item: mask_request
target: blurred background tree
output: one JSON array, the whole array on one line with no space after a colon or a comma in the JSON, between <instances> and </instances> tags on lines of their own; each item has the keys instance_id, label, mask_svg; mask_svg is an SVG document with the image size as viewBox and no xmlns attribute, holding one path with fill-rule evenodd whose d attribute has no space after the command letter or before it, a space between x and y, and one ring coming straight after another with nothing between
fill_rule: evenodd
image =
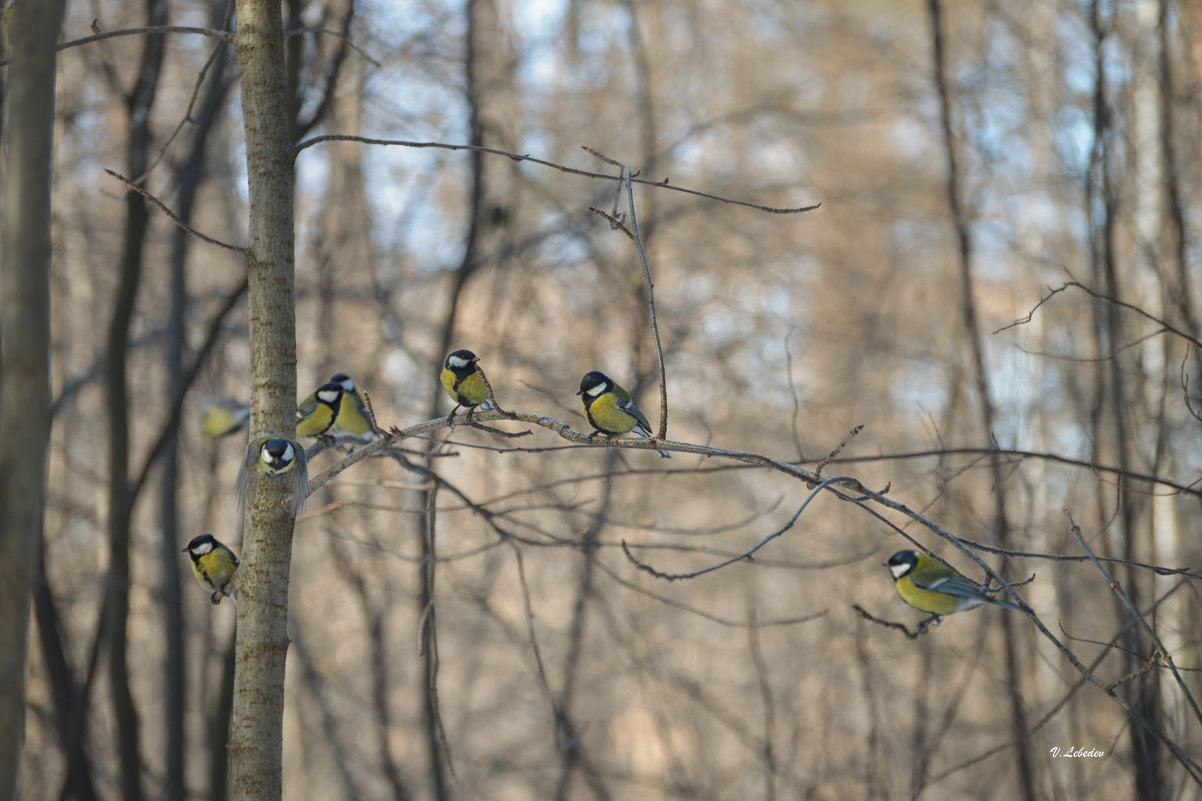
<instances>
[{"instance_id":1,"label":"blurred background tree","mask_svg":"<svg viewBox=\"0 0 1202 801\"><path fill-rule=\"evenodd\" d=\"M857 617L851 606L913 625L880 564L908 541L862 508L822 493L793 527L748 560L692 580L669 582L639 570L620 549L666 573L690 572L741 552L783 526L809 491L794 477L721 459L575 446L541 428L516 441L461 427L403 443L413 454L355 464L310 498L293 540L284 721L284 798L1124 798L1199 797L1197 575L1109 565L1168 653L1161 654L1091 562L1048 558L1085 555L1063 512L1068 510L1098 555L1176 569L1198 564L1200 353L1198 211L1202 11L1196 3L918 3L605 1L290 2L284 6L291 123L297 143L327 134L472 145L611 174L583 145L630 164L642 178L771 207L823 206L786 217L663 188L635 185L639 228L654 277L674 440L740 449L813 467L863 424L825 472L851 475L969 541L1010 580L1036 576L1021 592L1048 628L1108 687L1093 685L1024 616L987 609L952 617L916 641ZM191 585L180 546L204 530L243 550L230 491L246 439L205 439L199 419L209 399L251 396L244 256L188 234L104 171L133 179L195 230L238 248L249 245L246 145L233 50L226 39L183 33L103 37L60 53L51 283L51 434L44 551L35 591L20 798L225 797L234 614ZM546 414L585 430L573 392L588 369L611 372L657 423L657 370L641 266L631 242L587 209L614 209L617 185L497 155L337 140L310 144L296 155L297 385L302 396L340 370L356 378L384 427L412 425L449 411L436 374L449 348L474 349L505 407ZM234 30L226 1L70 4L62 40L158 24ZM931 531L884 509L883 517L979 580L982 571ZM1070 746L1104 751L1106 758L1053 758ZM314 455L314 476L346 449Z\"/></svg>"}]
</instances>

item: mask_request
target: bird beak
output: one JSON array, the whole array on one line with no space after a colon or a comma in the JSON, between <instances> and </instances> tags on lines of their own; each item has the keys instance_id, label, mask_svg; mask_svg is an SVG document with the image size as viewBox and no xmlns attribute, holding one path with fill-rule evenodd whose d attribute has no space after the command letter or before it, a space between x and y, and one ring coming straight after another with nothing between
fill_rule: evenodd
<instances>
[{"instance_id":1,"label":"bird beak","mask_svg":"<svg viewBox=\"0 0 1202 801\"><path fill-rule=\"evenodd\" d=\"M580 390L576 393L575 394L576 396L580 396L584 394L584 390Z\"/></svg>"},{"instance_id":2,"label":"bird beak","mask_svg":"<svg viewBox=\"0 0 1202 801\"><path fill-rule=\"evenodd\" d=\"M886 563L881 563L881 566L890 567L890 565L887 561Z\"/></svg>"},{"instance_id":3,"label":"bird beak","mask_svg":"<svg viewBox=\"0 0 1202 801\"><path fill-rule=\"evenodd\" d=\"M186 546L182 549L181 548L181 552L186 552L190 549Z\"/></svg>"}]
</instances>

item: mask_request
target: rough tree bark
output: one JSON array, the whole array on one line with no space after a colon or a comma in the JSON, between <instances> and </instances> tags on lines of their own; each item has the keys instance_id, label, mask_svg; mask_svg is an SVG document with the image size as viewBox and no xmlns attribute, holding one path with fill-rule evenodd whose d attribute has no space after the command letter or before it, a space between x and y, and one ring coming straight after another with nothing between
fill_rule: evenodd
<instances>
[{"instance_id":1,"label":"rough tree bark","mask_svg":"<svg viewBox=\"0 0 1202 801\"><path fill-rule=\"evenodd\" d=\"M238 0L236 45L241 75L241 94L249 183L251 241L248 256L248 290L250 311L252 438L268 434L292 435L295 429L296 376L294 258L294 154L289 122L281 7L278 0ZM234 702L230 731L231 776L234 799L279 799L282 795L282 741L284 673L288 639L286 630L289 568L294 520L287 502L284 482L254 481L247 506L238 605Z\"/></svg>"}]
</instances>

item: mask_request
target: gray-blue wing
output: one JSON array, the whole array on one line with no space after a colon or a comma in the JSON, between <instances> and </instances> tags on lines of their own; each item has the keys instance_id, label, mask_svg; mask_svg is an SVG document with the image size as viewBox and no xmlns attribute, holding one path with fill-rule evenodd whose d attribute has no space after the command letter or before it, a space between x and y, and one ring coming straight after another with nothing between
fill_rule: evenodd
<instances>
[{"instance_id":1,"label":"gray-blue wing","mask_svg":"<svg viewBox=\"0 0 1202 801\"><path fill-rule=\"evenodd\" d=\"M637 427L641 427L646 435L650 436L652 432L650 424L646 417L631 400L619 400L618 405L620 408L635 418L637 422Z\"/></svg>"},{"instance_id":2,"label":"gray-blue wing","mask_svg":"<svg viewBox=\"0 0 1202 801\"><path fill-rule=\"evenodd\" d=\"M980 586L969 580L957 575L947 576L924 577L920 575L913 575L912 579L914 584L922 589L940 592L954 596L1022 611L1021 607L1009 602L997 599L983 592Z\"/></svg>"}]
</instances>

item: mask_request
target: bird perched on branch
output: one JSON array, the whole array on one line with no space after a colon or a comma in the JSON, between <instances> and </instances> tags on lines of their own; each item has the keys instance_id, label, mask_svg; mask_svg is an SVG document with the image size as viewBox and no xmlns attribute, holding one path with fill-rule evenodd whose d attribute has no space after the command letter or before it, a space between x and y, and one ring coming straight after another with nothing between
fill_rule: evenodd
<instances>
[{"instance_id":1,"label":"bird perched on branch","mask_svg":"<svg viewBox=\"0 0 1202 801\"><path fill-rule=\"evenodd\" d=\"M236 555L226 546L210 534L206 533L194 537L182 551L189 553L193 573L197 580L211 595L211 601L214 605L219 604L222 596L227 595L236 601L233 594L226 589L233 577L240 563Z\"/></svg>"},{"instance_id":2,"label":"bird perched on branch","mask_svg":"<svg viewBox=\"0 0 1202 801\"><path fill-rule=\"evenodd\" d=\"M448 421L453 418L458 408L462 407L467 409L466 419L470 422L472 413L477 406L485 412L496 408L490 398L488 385L478 364L479 359L471 350L461 349L452 352L446 357L440 376L441 383L448 394L457 404L448 416Z\"/></svg>"},{"instance_id":3,"label":"bird perched on branch","mask_svg":"<svg viewBox=\"0 0 1202 801\"><path fill-rule=\"evenodd\" d=\"M585 414L589 422L597 432L610 436L631 432L643 438L654 439L651 427L646 417L633 402L629 394L605 374L599 371L591 371L582 378L577 395L581 396ZM659 449L655 452L663 458L671 458L668 452Z\"/></svg>"},{"instance_id":4,"label":"bird perched on branch","mask_svg":"<svg viewBox=\"0 0 1202 801\"><path fill-rule=\"evenodd\" d=\"M357 391L354 381L346 373L336 373L330 379L330 383L338 384L342 388L343 392L334 426L342 432L358 437L362 437L372 432L373 428L367 406Z\"/></svg>"},{"instance_id":5,"label":"bird perched on branch","mask_svg":"<svg viewBox=\"0 0 1202 801\"><path fill-rule=\"evenodd\" d=\"M330 382L320 386L314 393L301 402L297 409L297 420L296 433L298 437L314 437L322 435L332 427L339 415L344 390L342 384Z\"/></svg>"},{"instance_id":6,"label":"bird perched on branch","mask_svg":"<svg viewBox=\"0 0 1202 801\"><path fill-rule=\"evenodd\" d=\"M936 618L983 604L993 605L1024 612L1020 606L991 597L980 586L924 553L914 550L903 550L894 554L884 565L890 568L898 594L907 604Z\"/></svg>"}]
</instances>

